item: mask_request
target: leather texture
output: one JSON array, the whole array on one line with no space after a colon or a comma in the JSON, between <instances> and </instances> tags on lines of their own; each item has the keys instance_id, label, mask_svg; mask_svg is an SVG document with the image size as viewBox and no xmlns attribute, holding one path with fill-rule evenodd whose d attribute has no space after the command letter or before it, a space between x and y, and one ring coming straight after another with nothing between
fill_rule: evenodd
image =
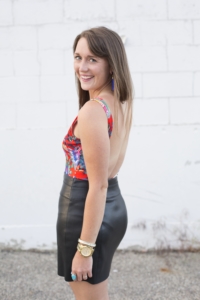
<instances>
[{"instance_id":1,"label":"leather texture","mask_svg":"<svg viewBox=\"0 0 200 300\"><path fill-rule=\"evenodd\" d=\"M62 188L60 193L57 224L57 241L58 275L63 276L66 281L72 281L71 276L71 267L73 258L77 250L77 245L80 235L82 227L84 207L89 185L88 181L70 177L66 174L64 174L64 179ZM124 200L121 194L117 177L108 180L108 186L105 210L102 224L97 237L95 250L93 254L93 277L86 280L93 285L103 281L108 278L112 260L114 253L122 239L125 233L127 226L127 212Z\"/></svg>"}]
</instances>

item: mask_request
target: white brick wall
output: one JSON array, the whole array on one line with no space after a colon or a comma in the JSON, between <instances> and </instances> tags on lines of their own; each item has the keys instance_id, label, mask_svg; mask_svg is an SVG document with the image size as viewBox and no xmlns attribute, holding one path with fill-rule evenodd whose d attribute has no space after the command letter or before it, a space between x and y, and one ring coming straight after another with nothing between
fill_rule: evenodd
<instances>
[{"instance_id":1,"label":"white brick wall","mask_svg":"<svg viewBox=\"0 0 200 300\"><path fill-rule=\"evenodd\" d=\"M196 72L194 75L194 95L196 96L200 96L200 72Z\"/></svg>"},{"instance_id":2,"label":"white brick wall","mask_svg":"<svg viewBox=\"0 0 200 300\"><path fill-rule=\"evenodd\" d=\"M168 99L162 98L164 99L135 99L134 108L135 113L134 116L134 124L137 125L156 125L158 124L163 125L167 125L169 122L169 110Z\"/></svg>"},{"instance_id":3,"label":"white brick wall","mask_svg":"<svg viewBox=\"0 0 200 300\"><path fill-rule=\"evenodd\" d=\"M11 46L13 50L29 50L36 51L37 49L37 28L33 26L14 26L9 28L10 32L8 33L8 37L10 41Z\"/></svg>"},{"instance_id":4,"label":"white brick wall","mask_svg":"<svg viewBox=\"0 0 200 300\"><path fill-rule=\"evenodd\" d=\"M12 0L1 0L0 3L0 24L3 25L9 25L13 24L12 11Z\"/></svg>"},{"instance_id":5,"label":"white brick wall","mask_svg":"<svg viewBox=\"0 0 200 300\"><path fill-rule=\"evenodd\" d=\"M87 0L87 3L83 1L75 2L77 1L71 0L65 0L64 2L65 22L67 22L70 20L75 20L73 21L81 20L79 21L96 20L94 19L105 21L113 21L115 17L115 1L113 0L105 1L91 0Z\"/></svg>"},{"instance_id":6,"label":"white brick wall","mask_svg":"<svg viewBox=\"0 0 200 300\"><path fill-rule=\"evenodd\" d=\"M12 55L13 56L11 51L2 50L1 52L0 50L0 76L10 76L14 75L13 72L14 74L13 65L13 59Z\"/></svg>"},{"instance_id":7,"label":"white brick wall","mask_svg":"<svg viewBox=\"0 0 200 300\"><path fill-rule=\"evenodd\" d=\"M16 104L7 104L3 103L5 104L1 104L0 109L0 128L9 129L15 129L16 127L16 114L17 116L16 109Z\"/></svg>"},{"instance_id":8,"label":"white brick wall","mask_svg":"<svg viewBox=\"0 0 200 300\"><path fill-rule=\"evenodd\" d=\"M25 25L32 24L34 25L39 24L54 23L58 23L63 21L63 1L61 0L52 0L32 1L22 0L18 0L13 2L13 8L14 18L15 24L19 25L23 24Z\"/></svg>"},{"instance_id":9,"label":"white brick wall","mask_svg":"<svg viewBox=\"0 0 200 300\"><path fill-rule=\"evenodd\" d=\"M194 21L194 43L196 44L200 44L200 33L199 35L200 29L200 21Z\"/></svg>"},{"instance_id":10,"label":"white brick wall","mask_svg":"<svg viewBox=\"0 0 200 300\"><path fill-rule=\"evenodd\" d=\"M65 67L64 60L64 51L62 50L40 50L38 56L40 58L38 58L40 65L40 69L41 75L64 75L65 70L64 65Z\"/></svg>"},{"instance_id":11,"label":"white brick wall","mask_svg":"<svg viewBox=\"0 0 200 300\"><path fill-rule=\"evenodd\" d=\"M37 52L35 51L15 51L13 60L14 60L13 64L14 68L14 72L16 76L34 76L34 75L38 76L40 71L39 68L39 63L37 59Z\"/></svg>"},{"instance_id":12,"label":"white brick wall","mask_svg":"<svg viewBox=\"0 0 200 300\"><path fill-rule=\"evenodd\" d=\"M200 103L199 98L184 98L180 99L176 98L171 98L170 101L170 115L171 123L174 124L199 124L200 118Z\"/></svg>"},{"instance_id":13,"label":"white brick wall","mask_svg":"<svg viewBox=\"0 0 200 300\"><path fill-rule=\"evenodd\" d=\"M168 49L169 71L196 71L200 70L200 46L193 46L189 45L191 46L170 46Z\"/></svg>"},{"instance_id":14,"label":"white brick wall","mask_svg":"<svg viewBox=\"0 0 200 300\"><path fill-rule=\"evenodd\" d=\"M8 244L14 238L19 244L21 239L26 240L24 247L42 247L42 233L38 238L38 227L45 236L46 247L50 248L55 246L55 227L57 208L57 199L61 185L65 162L61 144L63 137L78 111L78 106L73 67L72 47L75 36L83 30L95 26L106 26L118 32L124 39L135 90L133 127L126 160L119 176L123 193L128 207L129 215L128 231L122 245L124 247L137 244L147 247L157 245L151 229L142 235L132 229L133 225L143 219L149 224L163 217L170 223L173 215L180 216L183 209L188 210L192 222L196 225L199 218L195 213L200 195L198 183L200 175L200 0L86 0L0 0L0 137L1 141L0 154L0 169L2 181L0 188L1 209L0 214L0 225L5 229L0 238L0 243ZM11 173L15 181L10 189L10 179ZM15 214L9 214L10 207L14 207ZM30 207L32 211L30 220L28 216Z\"/></svg>"},{"instance_id":15,"label":"white brick wall","mask_svg":"<svg viewBox=\"0 0 200 300\"><path fill-rule=\"evenodd\" d=\"M125 2L120 0L116 0L116 7L117 19L124 20L128 18L133 19L137 18L142 19L158 19L156 20L162 19L166 19L167 17L167 1L163 0L153 0L149 1L143 0L139 0L131 1L133 0L128 0Z\"/></svg>"},{"instance_id":16,"label":"white brick wall","mask_svg":"<svg viewBox=\"0 0 200 300\"><path fill-rule=\"evenodd\" d=\"M144 74L143 77L143 82L144 96L147 97L181 97L190 96L190 98L193 94L193 74L190 72L167 72L165 73L154 73Z\"/></svg>"},{"instance_id":17,"label":"white brick wall","mask_svg":"<svg viewBox=\"0 0 200 300\"><path fill-rule=\"evenodd\" d=\"M127 55L129 56L129 60L130 66L132 72L136 71L137 72L142 72L161 71L166 71L167 69L167 62L166 49L162 46L152 46L154 47L146 46L136 46L134 47L127 47Z\"/></svg>"},{"instance_id":18,"label":"white brick wall","mask_svg":"<svg viewBox=\"0 0 200 300\"><path fill-rule=\"evenodd\" d=\"M19 77L0 77L0 102L4 103L13 102L11 103L20 102L32 102L39 101L39 91L40 81L38 77L26 76L21 77L17 76Z\"/></svg>"},{"instance_id":19,"label":"white brick wall","mask_svg":"<svg viewBox=\"0 0 200 300\"><path fill-rule=\"evenodd\" d=\"M51 128L62 128L66 127L66 103L29 103L25 104L19 103L17 106L17 128L25 128L29 129L29 128L33 129L38 128L36 129Z\"/></svg>"},{"instance_id":20,"label":"white brick wall","mask_svg":"<svg viewBox=\"0 0 200 300\"><path fill-rule=\"evenodd\" d=\"M65 76L61 76L57 75L58 76L42 76L41 79L41 100L44 101L50 101L55 102L66 101L67 99L68 90L69 86L67 89L67 79Z\"/></svg>"},{"instance_id":21,"label":"white brick wall","mask_svg":"<svg viewBox=\"0 0 200 300\"><path fill-rule=\"evenodd\" d=\"M200 2L197 0L168 0L168 4L169 16L170 19L199 19L200 17Z\"/></svg>"}]
</instances>

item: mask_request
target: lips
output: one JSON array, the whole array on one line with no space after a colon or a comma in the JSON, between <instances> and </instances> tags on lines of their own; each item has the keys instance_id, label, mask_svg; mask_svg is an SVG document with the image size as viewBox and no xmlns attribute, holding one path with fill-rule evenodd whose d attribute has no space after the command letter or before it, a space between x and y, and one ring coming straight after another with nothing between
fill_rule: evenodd
<instances>
[{"instance_id":1,"label":"lips","mask_svg":"<svg viewBox=\"0 0 200 300\"><path fill-rule=\"evenodd\" d=\"M80 78L83 82L88 82L89 80L93 78L93 76L83 75L81 75Z\"/></svg>"}]
</instances>

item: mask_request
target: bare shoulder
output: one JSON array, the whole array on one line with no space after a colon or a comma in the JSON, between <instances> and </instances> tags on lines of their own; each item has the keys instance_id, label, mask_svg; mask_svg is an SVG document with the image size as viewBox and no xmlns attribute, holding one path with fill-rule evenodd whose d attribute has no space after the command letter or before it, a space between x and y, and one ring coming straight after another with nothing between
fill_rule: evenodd
<instances>
[{"instance_id":1,"label":"bare shoulder","mask_svg":"<svg viewBox=\"0 0 200 300\"><path fill-rule=\"evenodd\" d=\"M97 121L105 121L106 119L106 115L100 104L95 101L89 100L84 105L79 111L78 116L79 123L85 121L93 122L94 120L95 124Z\"/></svg>"}]
</instances>

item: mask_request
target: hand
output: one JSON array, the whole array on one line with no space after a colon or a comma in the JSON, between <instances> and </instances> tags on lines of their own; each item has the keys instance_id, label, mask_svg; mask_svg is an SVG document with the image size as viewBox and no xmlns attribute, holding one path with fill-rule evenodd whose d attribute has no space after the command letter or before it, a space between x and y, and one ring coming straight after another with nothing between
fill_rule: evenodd
<instances>
[{"instance_id":1,"label":"hand","mask_svg":"<svg viewBox=\"0 0 200 300\"><path fill-rule=\"evenodd\" d=\"M74 275L75 273L77 277L76 281L88 280L87 279L88 277L92 277L92 270L93 260L92 256L88 257L84 257L77 251L73 259L72 264L72 272Z\"/></svg>"}]
</instances>

